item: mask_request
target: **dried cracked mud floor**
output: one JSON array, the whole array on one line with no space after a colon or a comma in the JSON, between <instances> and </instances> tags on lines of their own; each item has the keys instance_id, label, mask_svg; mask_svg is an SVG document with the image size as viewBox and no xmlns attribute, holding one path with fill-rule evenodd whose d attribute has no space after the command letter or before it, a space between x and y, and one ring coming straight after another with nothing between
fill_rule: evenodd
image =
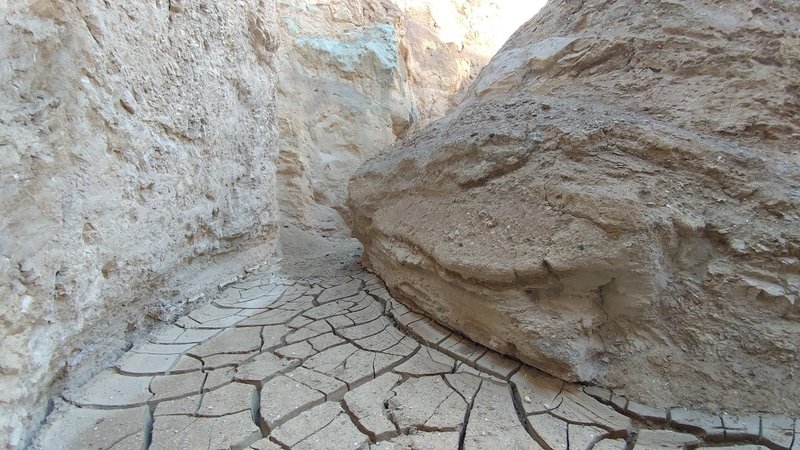
<instances>
[{"instance_id":1,"label":"dried cracked mud floor","mask_svg":"<svg viewBox=\"0 0 800 450\"><path fill-rule=\"evenodd\" d=\"M379 279L359 268L357 247L348 239L346 244L305 242L294 246L293 252L322 252L317 260L284 260L263 273L226 287L211 304L199 308L135 346L111 368L104 371L80 388L66 394L33 445L41 449L463 449L659 449L673 448L800 449L797 419L777 416L719 416L681 408L659 409L637 404L602 388L568 384L477 345L410 310L391 297Z\"/></svg>"}]
</instances>

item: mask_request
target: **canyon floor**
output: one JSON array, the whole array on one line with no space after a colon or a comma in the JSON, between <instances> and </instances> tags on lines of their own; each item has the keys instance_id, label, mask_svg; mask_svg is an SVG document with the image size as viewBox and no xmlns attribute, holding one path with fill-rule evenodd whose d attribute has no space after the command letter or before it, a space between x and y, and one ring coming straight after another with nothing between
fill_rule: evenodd
<instances>
[{"instance_id":1,"label":"canyon floor","mask_svg":"<svg viewBox=\"0 0 800 450\"><path fill-rule=\"evenodd\" d=\"M221 289L219 297L137 343L119 361L84 385L63 394L33 446L43 449L224 449L560 449L753 448L798 449L798 421L788 417L761 415L739 417L675 408L655 408L633 402L602 388L568 384L479 346L402 305L387 292L382 281L359 266L360 247L354 239L322 239L286 228L282 258L260 273ZM297 255L319 255L309 259Z\"/></svg>"}]
</instances>

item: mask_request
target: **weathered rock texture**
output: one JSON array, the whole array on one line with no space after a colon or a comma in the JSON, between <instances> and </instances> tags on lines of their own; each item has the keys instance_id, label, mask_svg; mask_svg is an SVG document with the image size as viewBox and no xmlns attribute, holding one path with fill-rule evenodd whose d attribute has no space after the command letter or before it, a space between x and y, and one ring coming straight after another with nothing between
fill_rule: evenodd
<instances>
[{"instance_id":1,"label":"weathered rock texture","mask_svg":"<svg viewBox=\"0 0 800 450\"><path fill-rule=\"evenodd\" d=\"M55 1L14 1L2 3L0 26L0 283L0 439L7 447L24 443L27 431L44 417L48 398L65 374L75 381L116 355L126 341L125 333L141 328L154 318L168 318L201 290L270 257L275 227L274 156L276 145L273 56L276 41L274 4L269 1L206 2L164 1L141 2Z\"/></svg>"},{"instance_id":2,"label":"weathered rock texture","mask_svg":"<svg viewBox=\"0 0 800 450\"><path fill-rule=\"evenodd\" d=\"M471 81L510 33L502 35L503 26L511 21L511 31L533 14L541 2L513 2L503 6L490 0L333 0L322 2L316 0L278 1L281 30L278 101L280 144L278 168L280 210L287 219L304 228L321 230L326 233L347 231L341 216L346 216L346 189L349 178L365 159L373 156L417 125L438 118L457 105Z\"/></svg>"},{"instance_id":3,"label":"weathered rock texture","mask_svg":"<svg viewBox=\"0 0 800 450\"><path fill-rule=\"evenodd\" d=\"M742 1L561 2L554 1L515 34L480 75L457 110L362 166L351 182L349 203L354 217L354 232L365 245L365 262L384 278L394 294L475 340L564 379L612 385L634 398L660 407L678 404L738 410L800 411L800 301L800 121L800 6L794 2Z\"/></svg>"}]
</instances>

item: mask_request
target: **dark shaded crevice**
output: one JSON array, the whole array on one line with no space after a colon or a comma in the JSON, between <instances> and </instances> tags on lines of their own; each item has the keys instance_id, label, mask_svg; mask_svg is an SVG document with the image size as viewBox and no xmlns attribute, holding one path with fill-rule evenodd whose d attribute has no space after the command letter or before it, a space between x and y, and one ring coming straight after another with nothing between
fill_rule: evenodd
<instances>
[{"instance_id":1,"label":"dark shaded crevice","mask_svg":"<svg viewBox=\"0 0 800 450\"><path fill-rule=\"evenodd\" d=\"M342 409L349 418L353 424L362 434L366 435L373 444L377 442L377 438L375 434L371 431L362 425L357 416L350 410L349 405L343 400L339 403Z\"/></svg>"},{"instance_id":2,"label":"dark shaded crevice","mask_svg":"<svg viewBox=\"0 0 800 450\"><path fill-rule=\"evenodd\" d=\"M527 418L526 413L522 404L522 400L518 390L514 383L508 383L510 393L513 405L518 419L521 425L528 435L543 448L546 450L554 450L546 442L533 428ZM568 442L568 432L567 434L567 444Z\"/></svg>"},{"instance_id":3,"label":"dark shaded crevice","mask_svg":"<svg viewBox=\"0 0 800 450\"><path fill-rule=\"evenodd\" d=\"M461 430L459 435L458 450L465 450L465 440L466 436L467 428L469 424L470 416L476 400L481 388L482 388L483 380L481 380L466 409Z\"/></svg>"},{"instance_id":4,"label":"dark shaded crevice","mask_svg":"<svg viewBox=\"0 0 800 450\"><path fill-rule=\"evenodd\" d=\"M635 447L636 443L638 439L639 432L638 429L634 428L629 432L627 437L625 440L626 444L624 450L633 450Z\"/></svg>"},{"instance_id":5,"label":"dark shaded crevice","mask_svg":"<svg viewBox=\"0 0 800 450\"><path fill-rule=\"evenodd\" d=\"M153 418L155 414L157 405L153 404L148 406L147 410L145 411L144 422L144 442L142 442L142 450L147 450L153 442L153 425L155 421ZM113 444L111 447L114 448Z\"/></svg>"}]
</instances>

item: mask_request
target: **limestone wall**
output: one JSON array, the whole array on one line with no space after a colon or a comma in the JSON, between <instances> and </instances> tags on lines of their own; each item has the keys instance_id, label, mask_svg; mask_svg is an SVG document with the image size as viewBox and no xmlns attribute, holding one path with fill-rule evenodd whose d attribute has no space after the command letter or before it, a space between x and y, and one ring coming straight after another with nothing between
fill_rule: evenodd
<instances>
[{"instance_id":1,"label":"limestone wall","mask_svg":"<svg viewBox=\"0 0 800 450\"><path fill-rule=\"evenodd\" d=\"M18 1L0 2L0 247L0 432L6 446L20 445L46 412L47 400L65 377L77 382L119 353L133 331L145 328L154 319L168 319L203 291L270 257L275 233L275 168L273 160L276 147L273 56L277 45L274 4L270 1L204 2L156 0L150 2L56 1Z\"/></svg>"}]
</instances>

